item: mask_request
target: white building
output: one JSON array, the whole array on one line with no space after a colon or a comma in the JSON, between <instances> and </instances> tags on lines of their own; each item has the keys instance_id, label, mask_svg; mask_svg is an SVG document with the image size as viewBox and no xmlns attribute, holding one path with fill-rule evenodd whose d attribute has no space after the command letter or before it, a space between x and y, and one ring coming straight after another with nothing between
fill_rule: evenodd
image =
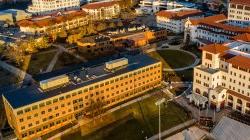
<instances>
[{"instance_id":1,"label":"white building","mask_svg":"<svg viewBox=\"0 0 250 140\"><path fill-rule=\"evenodd\" d=\"M189 19L185 24L185 40L187 40L187 37L193 43L200 45L205 45L215 43L222 43L230 41L234 36L239 35L245 33L250 33L250 28L246 27L235 26L228 24L228 20L226 16L222 14L221 14L213 16L207 17L200 19Z\"/></svg>"},{"instance_id":2,"label":"white building","mask_svg":"<svg viewBox=\"0 0 250 140\"><path fill-rule=\"evenodd\" d=\"M169 10L164 10L157 13L156 16L157 25L158 27L165 28L170 31L176 33L180 33L184 32L186 20L189 19L194 19L203 17L203 15L202 11L194 9L186 8L181 8L177 9Z\"/></svg>"},{"instance_id":3,"label":"white building","mask_svg":"<svg viewBox=\"0 0 250 140\"><path fill-rule=\"evenodd\" d=\"M229 4L228 13L228 18L231 24L235 25L244 26L250 26L250 1L248 0L231 0Z\"/></svg>"},{"instance_id":4,"label":"white building","mask_svg":"<svg viewBox=\"0 0 250 140\"><path fill-rule=\"evenodd\" d=\"M27 10L29 12L35 15L44 15L58 12L59 11L72 10L76 10L80 9L80 0L32 0L32 5L29 6Z\"/></svg>"},{"instance_id":5,"label":"white building","mask_svg":"<svg viewBox=\"0 0 250 140\"><path fill-rule=\"evenodd\" d=\"M102 2L95 2L87 4L82 6L81 9L89 14L93 20L99 20L110 19L116 17L120 14L120 11L121 9L118 2L116 1L104 1Z\"/></svg>"},{"instance_id":6,"label":"white building","mask_svg":"<svg viewBox=\"0 0 250 140\"><path fill-rule=\"evenodd\" d=\"M163 1L157 0L141 0L139 4L140 8L138 10L142 11L144 13L148 14L152 14L158 12L162 10L167 10L167 0L161 0Z\"/></svg>"},{"instance_id":7,"label":"white building","mask_svg":"<svg viewBox=\"0 0 250 140\"><path fill-rule=\"evenodd\" d=\"M230 107L234 110L238 111L244 114L250 114L250 51L250 34L244 34L234 37L235 41L225 44L215 44L207 45L201 48L202 52L202 64L194 68L193 90L193 94L189 97L191 102L193 101L199 104L203 104L205 103L195 100L191 97L201 96L208 99L208 105L212 108L214 108L218 111L226 106Z\"/></svg>"}]
</instances>

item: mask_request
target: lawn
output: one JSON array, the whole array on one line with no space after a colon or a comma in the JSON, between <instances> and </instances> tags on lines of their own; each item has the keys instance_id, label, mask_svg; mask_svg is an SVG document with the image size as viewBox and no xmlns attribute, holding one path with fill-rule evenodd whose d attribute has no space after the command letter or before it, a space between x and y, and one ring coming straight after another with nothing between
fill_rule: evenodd
<instances>
[{"instance_id":1,"label":"lawn","mask_svg":"<svg viewBox=\"0 0 250 140\"><path fill-rule=\"evenodd\" d=\"M121 116L125 114L129 114L133 113L133 117L124 122L118 121L114 123L104 127L97 131L86 136L81 137L79 132L66 136L61 140L68 140L72 139L77 140L114 140L112 139L119 140L138 140L143 139L147 136L148 138L158 133L158 107L154 104L157 100L163 97L168 98L165 94L160 94L162 95L157 95L136 103L130 105L126 107L112 113L111 115L117 117ZM190 119L188 113L182 108L172 102L169 102L161 106L161 121L162 131L169 129L177 125ZM119 125L116 124L119 123Z\"/></svg>"},{"instance_id":2,"label":"lawn","mask_svg":"<svg viewBox=\"0 0 250 140\"><path fill-rule=\"evenodd\" d=\"M54 67L54 70L63 69L61 68L67 67L72 65L76 65L80 63L82 63L82 61L71 55L67 53L63 52L62 55L61 53Z\"/></svg>"},{"instance_id":3,"label":"lawn","mask_svg":"<svg viewBox=\"0 0 250 140\"><path fill-rule=\"evenodd\" d=\"M32 54L30 59L26 59L26 63L23 69L25 70L25 68L27 72L32 75L39 74L41 72L47 71L46 70L47 68L53 58L56 53L56 49L55 51L48 51L47 53L43 52L38 53L34 54Z\"/></svg>"},{"instance_id":4,"label":"lawn","mask_svg":"<svg viewBox=\"0 0 250 140\"><path fill-rule=\"evenodd\" d=\"M172 68L172 69L185 67L190 65L194 63L195 60L194 60L193 56L192 56L189 54L188 53L176 50L160 50L162 51L157 51L149 53L149 55L156 59L157 59L162 61L165 68Z\"/></svg>"}]
</instances>

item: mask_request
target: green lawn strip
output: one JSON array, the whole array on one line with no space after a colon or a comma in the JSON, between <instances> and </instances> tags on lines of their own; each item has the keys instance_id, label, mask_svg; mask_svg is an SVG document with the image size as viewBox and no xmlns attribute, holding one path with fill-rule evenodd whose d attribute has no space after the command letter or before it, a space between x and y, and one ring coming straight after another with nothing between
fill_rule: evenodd
<instances>
[{"instance_id":1,"label":"green lawn strip","mask_svg":"<svg viewBox=\"0 0 250 140\"><path fill-rule=\"evenodd\" d=\"M40 73L40 70L45 71L53 58L56 53L56 51L54 52L50 52L45 54L41 53L43 54L36 53L38 54L33 54L31 57L30 61L28 65L28 70L27 70L29 74L36 74Z\"/></svg>"},{"instance_id":2,"label":"green lawn strip","mask_svg":"<svg viewBox=\"0 0 250 140\"><path fill-rule=\"evenodd\" d=\"M149 53L149 55L157 59L162 61L164 65L165 68L171 68L175 69L176 68L180 68L188 66L194 63L195 60L194 60L193 56L192 56L189 54L188 53L176 50L160 50L162 51L157 51Z\"/></svg>"}]
</instances>

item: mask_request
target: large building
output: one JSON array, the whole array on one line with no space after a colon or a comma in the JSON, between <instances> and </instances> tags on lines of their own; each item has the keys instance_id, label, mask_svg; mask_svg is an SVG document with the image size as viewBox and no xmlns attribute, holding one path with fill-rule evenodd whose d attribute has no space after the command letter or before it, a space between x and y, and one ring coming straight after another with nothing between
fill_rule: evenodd
<instances>
[{"instance_id":1,"label":"large building","mask_svg":"<svg viewBox=\"0 0 250 140\"><path fill-rule=\"evenodd\" d=\"M250 1L248 0L230 0L228 10L228 18L230 22L232 25L241 26L250 26Z\"/></svg>"},{"instance_id":2,"label":"large building","mask_svg":"<svg viewBox=\"0 0 250 140\"><path fill-rule=\"evenodd\" d=\"M222 14L212 16L199 19L189 19L185 24L185 39L186 41L190 41L199 45L205 45L215 43L222 43L230 41L235 36L246 33L250 33L250 23L249 25L250 17L250 1L246 0L231 0L229 3L228 13L228 17Z\"/></svg>"},{"instance_id":3,"label":"large building","mask_svg":"<svg viewBox=\"0 0 250 140\"><path fill-rule=\"evenodd\" d=\"M32 0L32 5L29 6L27 10L29 12L35 15L42 15L54 13L61 11L70 10L79 10L80 8L80 0Z\"/></svg>"},{"instance_id":4,"label":"large building","mask_svg":"<svg viewBox=\"0 0 250 140\"><path fill-rule=\"evenodd\" d=\"M18 24L20 28L21 32L27 33L30 34L44 34L54 32L59 32L63 30L67 30L80 27L88 24L88 17L86 12L79 10L81 11L74 11L60 12L56 14L52 15L43 16L35 17L32 18L19 21Z\"/></svg>"},{"instance_id":5,"label":"large building","mask_svg":"<svg viewBox=\"0 0 250 140\"><path fill-rule=\"evenodd\" d=\"M228 24L228 20L226 16L222 14L218 14L220 15L216 15L207 17L200 19L196 19L188 20L185 24L185 38L189 38L191 42L195 43L199 45L205 45L215 43L222 43L230 41L235 36L246 33L250 33L250 29L249 27L245 27L235 26Z\"/></svg>"},{"instance_id":6,"label":"large building","mask_svg":"<svg viewBox=\"0 0 250 140\"><path fill-rule=\"evenodd\" d=\"M140 55L126 55L126 57L120 56L113 59L101 59L100 61L90 62L58 71L42 74L35 77L36 83L28 87L9 92L2 95L8 121L11 127L13 128L18 139L27 140L40 137L66 125L74 123L79 119L87 115L96 113L96 110L92 107L97 104L102 104L100 109L104 110L108 109L120 103L130 99L144 94L145 92L161 85L162 77L162 63L146 55L138 54Z\"/></svg>"},{"instance_id":7,"label":"large building","mask_svg":"<svg viewBox=\"0 0 250 140\"><path fill-rule=\"evenodd\" d=\"M176 33L180 33L184 32L185 27L185 23L187 19L193 19L203 17L203 15L202 11L194 9L186 8L180 8L178 9L168 10L164 10L157 13L156 16L157 26L160 27L164 28L172 32Z\"/></svg>"},{"instance_id":8,"label":"large building","mask_svg":"<svg viewBox=\"0 0 250 140\"><path fill-rule=\"evenodd\" d=\"M244 34L234 37L235 41L229 43L221 44L212 44L201 47L202 53L202 64L194 68L193 90L193 94L189 95L190 101L195 101L197 105L202 104L204 108L207 101L210 107L214 108L218 111L226 106L230 107L234 110L241 112L241 113L250 115L250 73L250 34Z\"/></svg>"},{"instance_id":9,"label":"large building","mask_svg":"<svg viewBox=\"0 0 250 140\"><path fill-rule=\"evenodd\" d=\"M118 16L120 13L121 8L120 7L118 1L102 1L100 2L95 2L87 4L82 6L81 9L86 12L91 16L92 20L101 20L110 19Z\"/></svg>"}]
</instances>

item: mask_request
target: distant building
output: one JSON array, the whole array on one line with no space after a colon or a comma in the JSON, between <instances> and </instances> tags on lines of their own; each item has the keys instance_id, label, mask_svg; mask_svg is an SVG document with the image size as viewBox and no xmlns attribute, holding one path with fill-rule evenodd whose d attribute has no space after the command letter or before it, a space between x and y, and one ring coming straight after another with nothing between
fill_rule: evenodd
<instances>
[{"instance_id":1,"label":"distant building","mask_svg":"<svg viewBox=\"0 0 250 140\"><path fill-rule=\"evenodd\" d=\"M250 77L249 73L250 71L250 34L244 34L234 37L235 41L223 44L212 44L201 47L202 53L202 64L194 68L193 89L193 94L189 95L190 101L198 105L203 105L203 108L207 104L218 111L225 107L229 107L241 113L250 115L250 87L249 83Z\"/></svg>"},{"instance_id":2,"label":"distant building","mask_svg":"<svg viewBox=\"0 0 250 140\"><path fill-rule=\"evenodd\" d=\"M12 9L7 9L9 10L4 10L0 11L0 21L2 21L12 25L21 20L26 19L31 17L31 14L29 14L22 10Z\"/></svg>"},{"instance_id":3,"label":"distant building","mask_svg":"<svg viewBox=\"0 0 250 140\"><path fill-rule=\"evenodd\" d=\"M49 14L56 13L60 11L71 10L79 10L80 8L80 0L47 0L32 0L32 5L29 6L27 10L29 12L33 14L34 15L44 15Z\"/></svg>"},{"instance_id":4,"label":"distant building","mask_svg":"<svg viewBox=\"0 0 250 140\"><path fill-rule=\"evenodd\" d=\"M77 44L80 51L86 53L98 53L108 51L110 51L114 49L114 46L113 46L111 41L110 38L102 35L94 35L96 36L85 37L77 41Z\"/></svg>"},{"instance_id":5,"label":"distant building","mask_svg":"<svg viewBox=\"0 0 250 140\"><path fill-rule=\"evenodd\" d=\"M158 12L162 10L167 10L167 0L161 0L163 1L155 0L141 0L139 4L140 8L140 10L144 13L152 14Z\"/></svg>"},{"instance_id":6,"label":"distant building","mask_svg":"<svg viewBox=\"0 0 250 140\"><path fill-rule=\"evenodd\" d=\"M111 19L118 16L120 13L121 8L120 7L118 1L103 1L101 2L95 2L83 5L81 8L82 10L86 12L91 16L92 20L100 20Z\"/></svg>"},{"instance_id":7,"label":"distant building","mask_svg":"<svg viewBox=\"0 0 250 140\"><path fill-rule=\"evenodd\" d=\"M106 110L132 99L143 95L148 91L161 85L162 77L162 63L146 55L140 55L136 55L123 57L122 56L114 58L108 61L105 59L98 63L89 62L84 64L54 72L42 74L35 77L37 84L29 87L19 89L3 94L3 100L8 121L8 122L13 129L18 139L23 140L29 140L38 138L62 127L71 124L77 124L77 120L92 114L97 114L102 110ZM99 108L94 108L97 104Z\"/></svg>"},{"instance_id":8,"label":"distant building","mask_svg":"<svg viewBox=\"0 0 250 140\"><path fill-rule=\"evenodd\" d=\"M184 8L180 8L178 9L170 10L166 10L158 12L156 15L157 26L163 28L167 29L169 31L176 33L180 33L184 32L185 24L186 20L189 19L193 19L203 17L203 15L202 11L194 9Z\"/></svg>"},{"instance_id":9,"label":"distant building","mask_svg":"<svg viewBox=\"0 0 250 140\"><path fill-rule=\"evenodd\" d=\"M229 4L228 13L228 19L232 25L240 26L247 27L245 26L250 26L250 1L248 0L230 0Z\"/></svg>"},{"instance_id":10,"label":"distant building","mask_svg":"<svg viewBox=\"0 0 250 140\"><path fill-rule=\"evenodd\" d=\"M185 24L185 38L189 38L191 42L195 43L199 45L205 45L215 43L222 43L230 41L234 36L239 35L245 33L250 33L250 29L249 27L245 27L235 26L228 24L228 20L226 16L222 14L218 14L220 15L216 15L199 19L189 19Z\"/></svg>"},{"instance_id":11,"label":"distant building","mask_svg":"<svg viewBox=\"0 0 250 140\"><path fill-rule=\"evenodd\" d=\"M59 32L63 30L67 30L75 28L89 24L88 23L88 17L86 12L82 11L68 11L66 12L60 12L56 14L52 15L42 16L38 17L34 17L32 18L19 21L18 24L20 28L21 32L27 33L30 34L44 34L54 32Z\"/></svg>"}]
</instances>

